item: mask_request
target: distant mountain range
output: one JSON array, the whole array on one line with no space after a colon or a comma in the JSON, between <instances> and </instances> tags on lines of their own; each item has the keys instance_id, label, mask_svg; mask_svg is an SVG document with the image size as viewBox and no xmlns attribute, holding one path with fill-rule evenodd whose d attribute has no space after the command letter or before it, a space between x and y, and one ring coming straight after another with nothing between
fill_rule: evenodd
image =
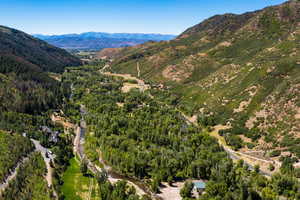
<instances>
[{"instance_id":1,"label":"distant mountain range","mask_svg":"<svg viewBox=\"0 0 300 200\"><path fill-rule=\"evenodd\" d=\"M43 40L55 46L66 49L94 50L100 50L106 48L114 48L132 46L144 43L150 41L164 41L173 39L177 36L173 35L153 34L131 33L115 33L93 32L85 32L87 33L75 34L53 35L48 35L36 34L32 36Z\"/></svg>"}]
</instances>

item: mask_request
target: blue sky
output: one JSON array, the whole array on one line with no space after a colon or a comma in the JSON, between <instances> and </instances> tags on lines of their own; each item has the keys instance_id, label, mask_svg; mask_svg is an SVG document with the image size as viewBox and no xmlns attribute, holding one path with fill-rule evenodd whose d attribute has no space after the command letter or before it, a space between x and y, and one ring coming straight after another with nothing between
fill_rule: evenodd
<instances>
[{"instance_id":1,"label":"blue sky","mask_svg":"<svg viewBox=\"0 0 300 200\"><path fill-rule=\"evenodd\" d=\"M284 2L284 0L186 0L109 0L105 1L101 0L1 0L0 24L22 30L28 33L59 34L70 33L78 33L91 31L102 32L117 32L140 33L156 33L179 34L187 28L196 24L207 18L216 14L231 13L241 13L260 9L270 5L275 5Z\"/></svg>"}]
</instances>

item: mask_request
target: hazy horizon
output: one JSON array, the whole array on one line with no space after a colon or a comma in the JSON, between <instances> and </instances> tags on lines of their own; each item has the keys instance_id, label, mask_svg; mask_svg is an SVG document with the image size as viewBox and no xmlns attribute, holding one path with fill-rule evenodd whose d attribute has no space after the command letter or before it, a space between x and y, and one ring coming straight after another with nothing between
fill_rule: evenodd
<instances>
[{"instance_id":1,"label":"hazy horizon","mask_svg":"<svg viewBox=\"0 0 300 200\"><path fill-rule=\"evenodd\" d=\"M171 34L155 33L150 33L152 32L147 33L143 32L113 32L97 31L84 31L86 32L75 33L71 33L55 34L51 34L35 33L29 33L32 35L40 35L51 36L66 35L70 35L74 34L79 35L86 33L97 33L114 34L146 34L163 35L172 35L176 36L179 34Z\"/></svg>"}]
</instances>

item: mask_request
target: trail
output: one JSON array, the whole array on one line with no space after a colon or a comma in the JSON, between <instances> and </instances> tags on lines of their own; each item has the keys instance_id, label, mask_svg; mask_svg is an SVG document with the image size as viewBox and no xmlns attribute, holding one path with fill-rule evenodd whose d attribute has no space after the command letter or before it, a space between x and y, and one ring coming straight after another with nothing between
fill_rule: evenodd
<instances>
[{"instance_id":1,"label":"trail","mask_svg":"<svg viewBox=\"0 0 300 200\"><path fill-rule=\"evenodd\" d=\"M140 66L138 61L137 63L137 75L139 79L140 77Z\"/></svg>"},{"instance_id":2,"label":"trail","mask_svg":"<svg viewBox=\"0 0 300 200\"><path fill-rule=\"evenodd\" d=\"M107 63L100 71L100 73L104 73L106 69L110 67L109 63L108 65Z\"/></svg>"},{"instance_id":3,"label":"trail","mask_svg":"<svg viewBox=\"0 0 300 200\"><path fill-rule=\"evenodd\" d=\"M267 168L269 164L272 164L275 165L278 169L281 165L281 163L277 161L269 160L264 159L249 155L245 153L237 151L235 151L228 146L225 142L222 136L219 136L218 131L220 130L229 128L230 127L222 126L215 126L215 130L210 133L210 135L216 138L218 142L224 149L228 154L233 161L243 160L246 165L252 170L254 170L254 166L257 164L262 165L262 164L267 166ZM260 168L260 173L265 176L270 178L272 175L272 173Z\"/></svg>"},{"instance_id":4,"label":"trail","mask_svg":"<svg viewBox=\"0 0 300 200\"><path fill-rule=\"evenodd\" d=\"M100 73L107 76L111 76L118 77L122 78L126 80L133 80L137 82L137 84L129 83L124 83L122 90L123 92L127 92L132 88L138 88L143 92L149 89L150 89L150 85L147 84L142 80L133 76L130 74L119 74L108 72L104 72L111 66L108 64L106 64L103 68L99 70ZM137 69L138 77L140 77L140 70L139 63L137 63Z\"/></svg>"},{"instance_id":5,"label":"trail","mask_svg":"<svg viewBox=\"0 0 300 200\"><path fill-rule=\"evenodd\" d=\"M104 169L110 173L108 178L110 182L115 182L119 180L126 180L129 184L134 186L140 194L139 190L147 194L151 194L152 198L157 199L169 199L164 197L171 193L168 191L165 192L169 194L162 193L158 195L154 194L150 191L148 191L136 184L135 180L131 181L131 179L127 177L123 177L122 175L116 174L112 171L110 167L105 164L105 161L100 158L100 162L104 165ZM249 166L249 169L254 170L254 165L250 162L245 160L245 158L260 160L262 163L267 161L259 158L258 158L239 152L237 152L228 147L228 146L221 143L217 137L219 143L224 149L232 160L236 161L241 159L244 160L244 163ZM80 127L77 128L77 132L74 145L74 149L78 151L78 154L81 159L86 158L83 147L84 143L85 130L86 126L85 122L83 122L83 116L80 123ZM107 65L103 68L99 72L104 75L117 77L121 77L126 80L136 80L138 86L142 87L141 91L145 91L145 90L150 88L150 85L146 85L144 81L129 74L118 74L104 71L110 67ZM195 116L191 117L186 116L183 112L175 108L185 120L188 124L192 124L198 126L197 122L197 118ZM94 173L100 172L103 170L92 163L87 159L89 169ZM268 177L272 176L268 172L261 171L262 174ZM139 76L139 66L137 63L137 70ZM83 115L85 113L81 112Z\"/></svg>"},{"instance_id":6,"label":"trail","mask_svg":"<svg viewBox=\"0 0 300 200\"><path fill-rule=\"evenodd\" d=\"M132 76L129 74L117 74L109 72L103 72L99 71L101 74L109 76L120 77L126 80L133 80L137 81L137 84L129 84L127 85L132 85L132 87L135 87L141 89L139 90L143 92L145 91L149 89L150 89L150 85L147 84L142 80Z\"/></svg>"}]
</instances>

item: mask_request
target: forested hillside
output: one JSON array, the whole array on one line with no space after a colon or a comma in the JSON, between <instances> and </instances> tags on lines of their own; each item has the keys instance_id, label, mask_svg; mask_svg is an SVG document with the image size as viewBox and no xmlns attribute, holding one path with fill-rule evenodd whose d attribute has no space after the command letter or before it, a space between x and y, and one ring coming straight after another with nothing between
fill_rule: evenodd
<instances>
[{"instance_id":1,"label":"forested hillside","mask_svg":"<svg viewBox=\"0 0 300 200\"><path fill-rule=\"evenodd\" d=\"M221 123L228 129L220 133L226 138L228 144L233 145L237 149L245 146L246 150L250 149L262 150L265 157L270 156L274 157L291 152L293 156L300 158L300 148L299 144L300 130L300 93L300 1L291 0L280 5L266 8L255 12L251 12L240 15L232 14L218 15L210 18L187 30L174 40L168 42L152 43L133 48L129 48L118 55L113 63L113 72L129 73L157 83L163 83L165 87L175 95L177 106L190 115L196 114L200 123L205 126L213 126ZM267 154L271 149L276 149L276 153Z\"/></svg>"},{"instance_id":2,"label":"forested hillside","mask_svg":"<svg viewBox=\"0 0 300 200\"><path fill-rule=\"evenodd\" d=\"M56 74L64 71L65 67L70 66L77 66L81 64L81 61L64 50L52 46L46 43L20 31L0 26L0 151L0 199L52 199L54 193L49 188L45 179L45 176L47 172L44 160L39 152L33 154L33 151L42 151L36 149L30 139L33 138L40 140L42 145L49 147L62 143L63 147L56 151L58 160L56 166L58 169L57 174L64 170L64 166L67 165L68 159L72 153L66 144L67 139L56 137L57 142L50 141L50 132L43 131L42 127L53 128L62 132L62 130L53 126L50 121L49 110L60 108L64 98L69 96L68 89L63 86L59 81L53 78Z\"/></svg>"},{"instance_id":3,"label":"forested hillside","mask_svg":"<svg viewBox=\"0 0 300 200\"><path fill-rule=\"evenodd\" d=\"M98 57L87 65L81 66L81 61L64 50L57 48L18 30L0 26L0 200L72 200L150 200L193 200L300 200L300 8L300 0L290 0L280 5L242 14L227 14L214 16L188 29L172 41L149 42L132 47L107 49L98 54L91 52ZM72 45L77 42L79 49L87 44L91 46L107 45L113 40L112 47L139 44L150 39L143 34L131 37L125 42L121 37L128 34L114 35L87 33L77 40L75 35L53 39ZM90 53L80 52L84 61L93 60ZM105 37L111 37L108 43ZM163 37L154 35L148 37Z\"/></svg>"},{"instance_id":4,"label":"forested hillside","mask_svg":"<svg viewBox=\"0 0 300 200\"><path fill-rule=\"evenodd\" d=\"M30 63L37 66L44 71L62 72L65 66L76 66L80 64L80 61L76 58L72 56L64 50L58 48L48 44L41 40L35 38L23 32L17 30L2 26L0 26L0 55L5 56L13 56L17 57L16 61L21 63L25 62Z\"/></svg>"},{"instance_id":5,"label":"forested hillside","mask_svg":"<svg viewBox=\"0 0 300 200\"><path fill-rule=\"evenodd\" d=\"M47 72L62 72L66 66L75 66L80 64L80 60L72 56L65 51L52 46L40 40L34 38L22 32L2 26L0 28L0 103L1 115L4 115L8 111L13 112L32 113L44 111L52 107L57 106L62 99L62 93L60 89L60 84L55 80L48 76Z\"/></svg>"}]
</instances>

